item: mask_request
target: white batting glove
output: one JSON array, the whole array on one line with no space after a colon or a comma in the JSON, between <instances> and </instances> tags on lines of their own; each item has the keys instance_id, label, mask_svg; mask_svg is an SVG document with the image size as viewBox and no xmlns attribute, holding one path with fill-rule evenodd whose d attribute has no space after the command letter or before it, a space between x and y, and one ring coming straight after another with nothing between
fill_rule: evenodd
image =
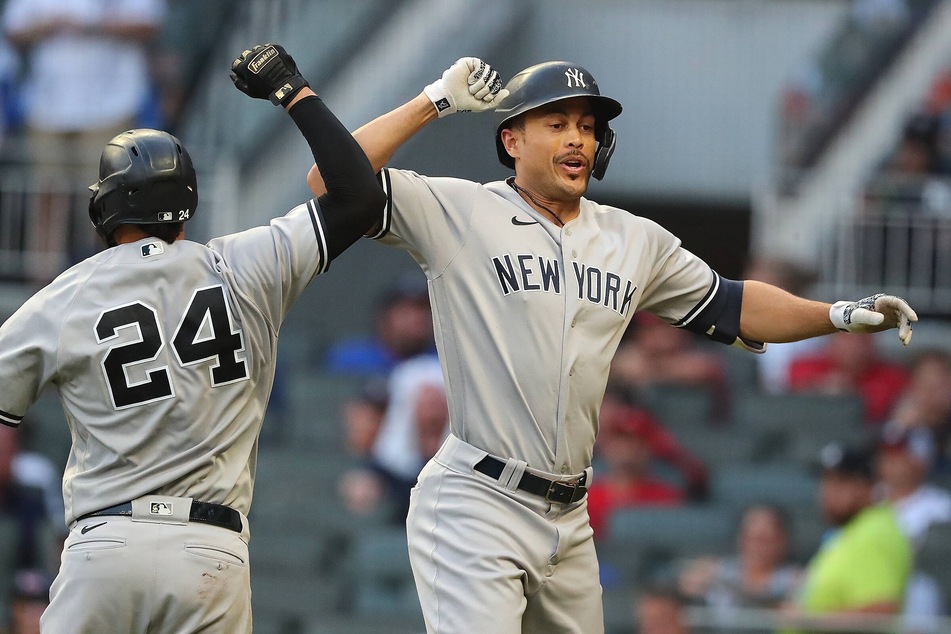
<instances>
[{"instance_id":1,"label":"white batting glove","mask_svg":"<svg viewBox=\"0 0 951 634\"><path fill-rule=\"evenodd\" d=\"M441 78L425 87L424 91L437 110L439 118L458 112L474 111L478 112L493 109L508 95L509 91L503 89L500 74L479 58L471 57L463 57L458 60L443 73Z\"/></svg>"},{"instance_id":2,"label":"white batting glove","mask_svg":"<svg viewBox=\"0 0 951 634\"><path fill-rule=\"evenodd\" d=\"M918 320L916 313L906 301L896 296L881 293L854 302L846 301L835 302L830 309L830 319L837 329L848 332L876 332L897 327L899 337L904 345L908 345L912 336L912 323Z\"/></svg>"}]
</instances>

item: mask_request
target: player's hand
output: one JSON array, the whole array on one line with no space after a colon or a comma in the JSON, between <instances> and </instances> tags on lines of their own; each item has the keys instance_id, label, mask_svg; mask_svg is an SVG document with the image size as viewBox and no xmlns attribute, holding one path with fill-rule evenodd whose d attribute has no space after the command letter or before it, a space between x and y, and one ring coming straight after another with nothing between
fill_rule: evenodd
<instances>
[{"instance_id":1,"label":"player's hand","mask_svg":"<svg viewBox=\"0 0 951 634\"><path fill-rule=\"evenodd\" d=\"M230 77L237 88L253 98L268 99L276 105L284 105L290 102L300 89L309 85L299 72L292 56L280 45L269 43L246 50L232 62Z\"/></svg>"},{"instance_id":2,"label":"player's hand","mask_svg":"<svg viewBox=\"0 0 951 634\"><path fill-rule=\"evenodd\" d=\"M458 112L493 110L510 92L502 88L502 81L498 72L479 58L471 57L463 57L458 60L443 73L441 78L425 87L424 92L436 108L440 118Z\"/></svg>"},{"instance_id":3,"label":"player's hand","mask_svg":"<svg viewBox=\"0 0 951 634\"><path fill-rule=\"evenodd\" d=\"M842 301L836 302L830 309L830 319L838 330L850 332L877 332L898 327L898 335L904 345L908 345L912 336L912 324L918 320L916 313L905 300L895 296L880 293L854 302Z\"/></svg>"}]
</instances>

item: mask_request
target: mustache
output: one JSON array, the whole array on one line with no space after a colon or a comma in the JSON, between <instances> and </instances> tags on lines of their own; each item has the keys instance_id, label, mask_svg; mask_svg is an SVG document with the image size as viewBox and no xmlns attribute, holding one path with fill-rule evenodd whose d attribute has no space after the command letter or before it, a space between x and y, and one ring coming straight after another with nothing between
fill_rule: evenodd
<instances>
[{"instance_id":1,"label":"mustache","mask_svg":"<svg viewBox=\"0 0 951 634\"><path fill-rule=\"evenodd\" d=\"M589 161L587 157L579 150L573 150L557 156L555 159L557 163L561 163L570 160L577 160L581 161L584 165L588 165Z\"/></svg>"}]
</instances>

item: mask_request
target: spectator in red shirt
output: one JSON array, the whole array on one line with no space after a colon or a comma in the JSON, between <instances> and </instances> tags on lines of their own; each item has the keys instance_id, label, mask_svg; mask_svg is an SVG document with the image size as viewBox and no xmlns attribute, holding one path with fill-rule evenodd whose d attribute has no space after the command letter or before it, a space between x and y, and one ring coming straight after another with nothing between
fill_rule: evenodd
<instances>
[{"instance_id":1,"label":"spectator in red shirt","mask_svg":"<svg viewBox=\"0 0 951 634\"><path fill-rule=\"evenodd\" d=\"M877 425L885 421L908 382L908 371L904 366L886 361L879 356L872 335L866 333L848 337L845 333L838 333L828 337L826 346L818 352L795 359L790 366L789 383L791 391L831 394L859 394L864 402L865 423Z\"/></svg>"},{"instance_id":2,"label":"spectator in red shirt","mask_svg":"<svg viewBox=\"0 0 951 634\"><path fill-rule=\"evenodd\" d=\"M596 446L597 471L587 496L590 521L597 540L606 536L610 515L616 508L636 506L669 506L682 504L688 496L701 497L706 491L706 470L703 464L683 449L672 435L657 422L647 410L631 404L610 391L605 396L601 411L599 436ZM658 456L681 472L684 483L683 488L656 477L653 471L654 461Z\"/></svg>"}]
</instances>

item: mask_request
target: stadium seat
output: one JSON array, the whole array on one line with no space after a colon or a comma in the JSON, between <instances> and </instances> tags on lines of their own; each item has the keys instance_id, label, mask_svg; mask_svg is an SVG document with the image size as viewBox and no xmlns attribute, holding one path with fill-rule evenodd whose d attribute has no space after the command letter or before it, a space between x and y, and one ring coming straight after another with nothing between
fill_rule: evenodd
<instances>
[{"instance_id":1,"label":"stadium seat","mask_svg":"<svg viewBox=\"0 0 951 634\"><path fill-rule=\"evenodd\" d=\"M738 511L755 503L768 503L786 507L818 508L818 478L806 468L797 463L784 463L757 465L741 463L730 466L723 466L711 474L711 493L714 501Z\"/></svg>"},{"instance_id":2,"label":"stadium seat","mask_svg":"<svg viewBox=\"0 0 951 634\"><path fill-rule=\"evenodd\" d=\"M36 452L50 459L58 470L64 469L70 449L72 440L64 411L57 391L51 388L44 391L28 412L19 430L22 435L21 444L23 450Z\"/></svg>"},{"instance_id":3,"label":"stadium seat","mask_svg":"<svg viewBox=\"0 0 951 634\"><path fill-rule=\"evenodd\" d=\"M703 505L671 508L625 508L616 510L610 518L610 536L617 549L623 543L630 551L627 556L637 562L639 578L648 578L661 572L674 561L679 558L703 555L725 554L732 548L736 517L732 509L718 505Z\"/></svg>"},{"instance_id":4,"label":"stadium seat","mask_svg":"<svg viewBox=\"0 0 951 634\"><path fill-rule=\"evenodd\" d=\"M933 524L929 527L925 540L916 555L916 569L931 576L942 590L945 605L951 605L951 522Z\"/></svg>"},{"instance_id":5,"label":"stadium seat","mask_svg":"<svg viewBox=\"0 0 951 634\"><path fill-rule=\"evenodd\" d=\"M683 447L700 460L713 472L722 466L755 461L759 459L760 448L757 438L753 435L727 427L698 424L692 428L684 427L674 432L677 439Z\"/></svg>"},{"instance_id":6,"label":"stadium seat","mask_svg":"<svg viewBox=\"0 0 951 634\"><path fill-rule=\"evenodd\" d=\"M360 377L333 375L310 372L296 372L287 378L287 395L288 407L284 422L285 427L279 435L282 441L293 447L311 447L318 446L343 448L345 429L343 421L342 408L346 400L358 394L365 380Z\"/></svg>"},{"instance_id":7,"label":"stadium seat","mask_svg":"<svg viewBox=\"0 0 951 634\"><path fill-rule=\"evenodd\" d=\"M421 614L409 560L405 530L401 527L379 527L360 532L355 538L347 572L350 580L353 604L352 611L356 616L379 616L410 617Z\"/></svg>"},{"instance_id":8,"label":"stadium seat","mask_svg":"<svg viewBox=\"0 0 951 634\"><path fill-rule=\"evenodd\" d=\"M675 433L682 429L693 429L700 427L707 426L713 413L713 396L710 390L704 387L671 385L654 385L644 394L645 404L664 426Z\"/></svg>"},{"instance_id":9,"label":"stadium seat","mask_svg":"<svg viewBox=\"0 0 951 634\"><path fill-rule=\"evenodd\" d=\"M765 458L781 461L791 460L806 464L815 462L820 449L830 442L835 441L851 444L859 444L865 441L862 400L857 396L843 395L748 393L735 401L733 407L733 424L735 428L759 439L760 452Z\"/></svg>"}]
</instances>

